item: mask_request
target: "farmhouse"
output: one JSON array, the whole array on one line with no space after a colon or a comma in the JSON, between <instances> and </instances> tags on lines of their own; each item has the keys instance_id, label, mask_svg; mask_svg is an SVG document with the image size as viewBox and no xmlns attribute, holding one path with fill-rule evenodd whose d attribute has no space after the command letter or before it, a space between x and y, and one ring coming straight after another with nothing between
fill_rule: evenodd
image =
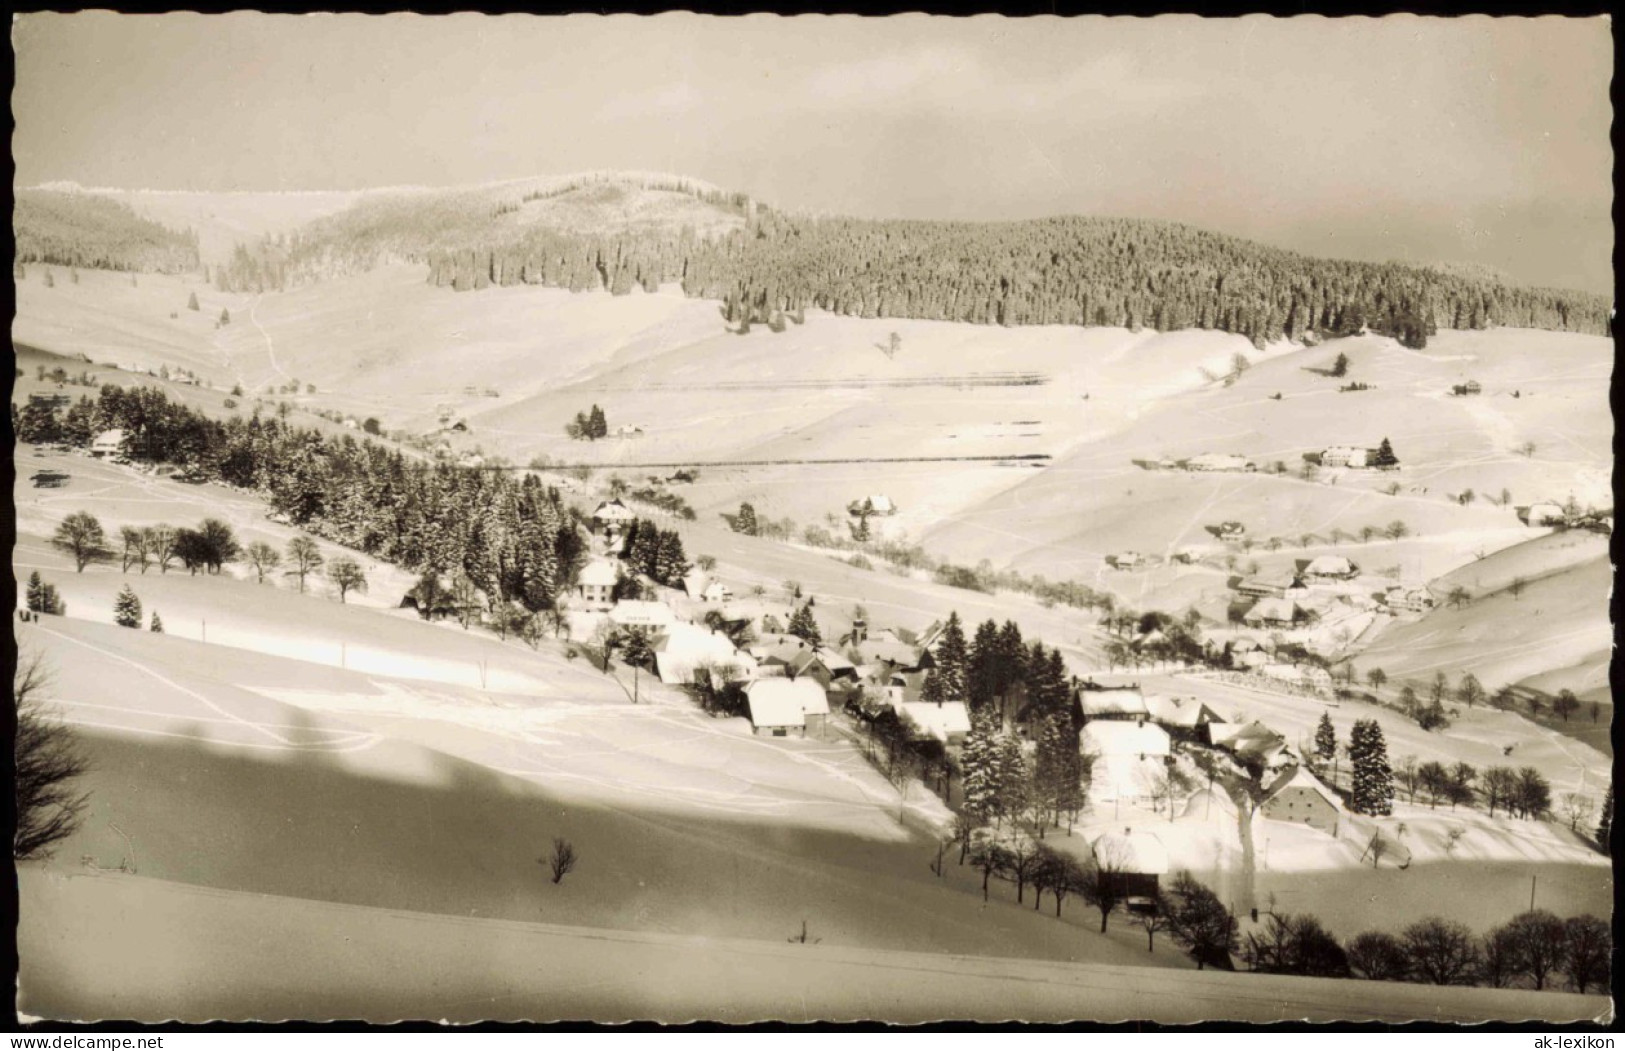
<instances>
[{"instance_id":1,"label":"farmhouse","mask_svg":"<svg viewBox=\"0 0 1625 1051\"><path fill-rule=\"evenodd\" d=\"M621 438L632 438L641 437L644 432L640 427L629 425L619 425L614 432L614 437Z\"/></svg>"},{"instance_id":2,"label":"farmhouse","mask_svg":"<svg viewBox=\"0 0 1625 1051\"><path fill-rule=\"evenodd\" d=\"M1370 451L1364 447L1344 446L1327 447L1321 454L1321 465L1330 468L1363 468L1369 465Z\"/></svg>"},{"instance_id":3,"label":"farmhouse","mask_svg":"<svg viewBox=\"0 0 1625 1051\"><path fill-rule=\"evenodd\" d=\"M747 700L754 731L757 735L787 736L792 729L804 737L807 728L822 731L828 715L828 704L823 690L812 680L772 677L755 680L746 688Z\"/></svg>"},{"instance_id":4,"label":"farmhouse","mask_svg":"<svg viewBox=\"0 0 1625 1051\"><path fill-rule=\"evenodd\" d=\"M1284 628L1291 627L1304 617L1304 611L1294 600L1283 598L1262 598L1243 614L1243 622L1251 626L1270 628Z\"/></svg>"},{"instance_id":5,"label":"farmhouse","mask_svg":"<svg viewBox=\"0 0 1625 1051\"><path fill-rule=\"evenodd\" d=\"M1187 460L1187 468L1192 471L1207 472L1231 472L1256 471L1256 463L1239 454L1217 454L1205 453Z\"/></svg>"},{"instance_id":6,"label":"farmhouse","mask_svg":"<svg viewBox=\"0 0 1625 1051\"><path fill-rule=\"evenodd\" d=\"M1310 561L1304 570L1304 575L1312 579L1326 581L1349 581L1359 575L1359 567L1345 557L1338 555L1322 555Z\"/></svg>"},{"instance_id":7,"label":"farmhouse","mask_svg":"<svg viewBox=\"0 0 1625 1051\"><path fill-rule=\"evenodd\" d=\"M1262 812L1265 819L1303 824L1332 836L1337 835L1342 810L1335 796L1303 766L1295 766L1281 774L1274 783L1267 787Z\"/></svg>"},{"instance_id":8,"label":"farmhouse","mask_svg":"<svg viewBox=\"0 0 1625 1051\"><path fill-rule=\"evenodd\" d=\"M612 596L618 573L614 565L604 560L592 560L585 565L578 576L577 589L579 596L587 608L597 610L607 609L615 603Z\"/></svg>"},{"instance_id":9,"label":"farmhouse","mask_svg":"<svg viewBox=\"0 0 1625 1051\"><path fill-rule=\"evenodd\" d=\"M1169 853L1158 837L1144 830L1125 828L1121 833L1106 833L1097 838L1091 845L1096 866L1105 878L1116 884L1128 910L1143 912L1155 911L1159 893L1159 879L1169 871Z\"/></svg>"},{"instance_id":10,"label":"farmhouse","mask_svg":"<svg viewBox=\"0 0 1625 1051\"><path fill-rule=\"evenodd\" d=\"M49 409L67 409L71 404L71 398L67 393L47 392L37 392L29 395L29 406L37 406Z\"/></svg>"},{"instance_id":11,"label":"farmhouse","mask_svg":"<svg viewBox=\"0 0 1625 1051\"><path fill-rule=\"evenodd\" d=\"M1564 509L1556 503L1542 502L1530 505L1524 515L1524 521L1531 527L1562 525L1566 522L1566 515Z\"/></svg>"},{"instance_id":12,"label":"farmhouse","mask_svg":"<svg viewBox=\"0 0 1625 1051\"><path fill-rule=\"evenodd\" d=\"M1285 684L1301 686L1312 689L1327 690L1331 688L1332 682L1329 672L1325 669L1314 665L1300 665L1276 663L1271 663L1261 666L1260 673L1266 677Z\"/></svg>"},{"instance_id":13,"label":"farmhouse","mask_svg":"<svg viewBox=\"0 0 1625 1051\"><path fill-rule=\"evenodd\" d=\"M1215 527L1215 531L1218 537L1225 540L1238 539L1247 533L1245 525L1238 521L1228 520Z\"/></svg>"},{"instance_id":14,"label":"farmhouse","mask_svg":"<svg viewBox=\"0 0 1625 1051\"><path fill-rule=\"evenodd\" d=\"M1481 384L1475 380L1469 380L1464 383L1453 385L1452 392L1455 396L1464 396L1481 394L1482 390Z\"/></svg>"},{"instance_id":15,"label":"farmhouse","mask_svg":"<svg viewBox=\"0 0 1625 1051\"><path fill-rule=\"evenodd\" d=\"M92 442L91 452L94 458L103 458L120 454L125 436L125 431L119 427L99 433Z\"/></svg>"},{"instance_id":16,"label":"farmhouse","mask_svg":"<svg viewBox=\"0 0 1625 1051\"><path fill-rule=\"evenodd\" d=\"M856 516L872 514L886 516L894 515L897 509L892 500L884 494L874 494L849 502L848 509L850 514Z\"/></svg>"},{"instance_id":17,"label":"farmhouse","mask_svg":"<svg viewBox=\"0 0 1625 1051\"><path fill-rule=\"evenodd\" d=\"M1126 551L1109 557L1109 561L1113 567L1119 570L1131 570L1138 569L1144 566L1146 561L1142 554L1132 551Z\"/></svg>"},{"instance_id":18,"label":"farmhouse","mask_svg":"<svg viewBox=\"0 0 1625 1051\"><path fill-rule=\"evenodd\" d=\"M1243 579L1235 587L1239 593L1257 598L1274 597L1283 597L1288 589L1297 582L1291 574L1282 573L1266 576L1256 576Z\"/></svg>"},{"instance_id":19,"label":"farmhouse","mask_svg":"<svg viewBox=\"0 0 1625 1051\"><path fill-rule=\"evenodd\" d=\"M1148 723L1100 720L1086 724L1080 735L1080 752L1094 757L1090 792L1097 800L1126 802L1153 798L1158 781L1165 775L1171 744L1168 733L1160 727Z\"/></svg>"}]
</instances>

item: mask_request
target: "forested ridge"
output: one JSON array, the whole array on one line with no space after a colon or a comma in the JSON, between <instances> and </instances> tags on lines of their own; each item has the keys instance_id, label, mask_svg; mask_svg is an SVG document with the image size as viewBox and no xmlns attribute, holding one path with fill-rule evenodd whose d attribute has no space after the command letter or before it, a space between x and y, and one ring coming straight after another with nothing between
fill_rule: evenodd
<instances>
[{"instance_id":1,"label":"forested ridge","mask_svg":"<svg viewBox=\"0 0 1625 1051\"><path fill-rule=\"evenodd\" d=\"M175 230L137 215L130 207L109 197L78 192L22 188L14 193L13 229L15 241L15 261L20 264L39 263L94 269L172 273L195 271L199 266L198 242L194 232Z\"/></svg>"},{"instance_id":2,"label":"forested ridge","mask_svg":"<svg viewBox=\"0 0 1625 1051\"><path fill-rule=\"evenodd\" d=\"M214 280L224 289L246 292L279 290L400 260L427 265L429 282L462 291L524 283L623 294L676 281L689 296L718 300L726 320L740 331L801 320L807 307L864 318L914 318L1001 325L1063 324L1167 331L1198 328L1237 333L1258 343L1371 330L1419 347L1437 330L1511 326L1606 334L1610 304L1605 297L1576 291L1515 287L1483 267L1359 262L1319 259L1177 223L1119 218L1070 217L989 223L851 219L782 213L741 195L672 176L595 175L458 189L377 192L296 232L239 246L229 265L214 268Z\"/></svg>"},{"instance_id":3,"label":"forested ridge","mask_svg":"<svg viewBox=\"0 0 1625 1051\"><path fill-rule=\"evenodd\" d=\"M536 476L417 462L374 442L325 437L318 431L295 427L274 416L216 420L170 400L157 388L125 389L110 385L62 410L37 402L13 411L14 433L23 442L63 441L87 447L96 433L116 427L125 430L124 453L139 462L182 465L194 481L215 480L261 494L272 508L311 533L415 571L466 575L492 605L511 600L534 612L549 608L574 580L584 546L574 518L555 489L544 486Z\"/></svg>"}]
</instances>

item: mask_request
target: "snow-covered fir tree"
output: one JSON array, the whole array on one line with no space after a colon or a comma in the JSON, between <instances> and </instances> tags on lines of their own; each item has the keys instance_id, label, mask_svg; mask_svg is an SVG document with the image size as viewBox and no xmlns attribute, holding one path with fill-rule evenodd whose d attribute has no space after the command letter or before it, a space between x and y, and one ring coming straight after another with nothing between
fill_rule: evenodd
<instances>
[{"instance_id":1,"label":"snow-covered fir tree","mask_svg":"<svg viewBox=\"0 0 1625 1051\"><path fill-rule=\"evenodd\" d=\"M1336 749L1336 737L1335 730L1327 712L1323 712L1317 727L1314 738L1315 753L1322 761L1329 761L1334 757Z\"/></svg>"},{"instance_id":2,"label":"snow-covered fir tree","mask_svg":"<svg viewBox=\"0 0 1625 1051\"><path fill-rule=\"evenodd\" d=\"M1352 730L1349 751L1352 770L1352 793L1351 808L1354 812L1371 816L1384 816L1391 813L1394 793L1393 777L1381 728L1376 720L1358 720Z\"/></svg>"},{"instance_id":3,"label":"snow-covered fir tree","mask_svg":"<svg viewBox=\"0 0 1625 1051\"><path fill-rule=\"evenodd\" d=\"M935 650L936 670L940 677L944 699L951 701L965 701L967 693L968 648L961 621L957 611L952 611Z\"/></svg>"},{"instance_id":4,"label":"snow-covered fir tree","mask_svg":"<svg viewBox=\"0 0 1625 1051\"><path fill-rule=\"evenodd\" d=\"M804 640L816 647L822 645L821 632L811 611L810 603L798 607L791 616L788 627L788 633Z\"/></svg>"},{"instance_id":5,"label":"snow-covered fir tree","mask_svg":"<svg viewBox=\"0 0 1625 1051\"><path fill-rule=\"evenodd\" d=\"M155 633L164 633L164 627L158 612L155 610L151 613L149 625L150 632Z\"/></svg>"},{"instance_id":6,"label":"snow-covered fir tree","mask_svg":"<svg viewBox=\"0 0 1625 1051\"><path fill-rule=\"evenodd\" d=\"M125 585L117 595L114 607L115 621L118 625L129 628L140 628L142 620L142 607L138 598L128 585Z\"/></svg>"}]
</instances>

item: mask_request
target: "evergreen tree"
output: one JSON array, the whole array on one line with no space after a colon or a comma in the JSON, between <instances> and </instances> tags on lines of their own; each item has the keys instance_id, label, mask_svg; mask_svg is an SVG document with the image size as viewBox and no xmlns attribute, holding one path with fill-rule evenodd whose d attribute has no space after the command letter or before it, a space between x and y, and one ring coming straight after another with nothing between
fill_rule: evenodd
<instances>
[{"instance_id":1,"label":"evergreen tree","mask_svg":"<svg viewBox=\"0 0 1625 1051\"><path fill-rule=\"evenodd\" d=\"M811 611L810 603L798 607L791 616L788 626L788 633L802 639L815 647L822 646L822 638L821 633Z\"/></svg>"},{"instance_id":2,"label":"evergreen tree","mask_svg":"<svg viewBox=\"0 0 1625 1051\"><path fill-rule=\"evenodd\" d=\"M45 586L37 569L31 573L28 582L26 592L26 605L29 610L36 613L50 612L45 605Z\"/></svg>"},{"instance_id":3,"label":"evergreen tree","mask_svg":"<svg viewBox=\"0 0 1625 1051\"><path fill-rule=\"evenodd\" d=\"M998 741L993 720L984 716L974 716L972 720L972 728L961 750L960 760L964 806L968 812L984 822L995 816L1000 792L998 754Z\"/></svg>"},{"instance_id":4,"label":"evergreen tree","mask_svg":"<svg viewBox=\"0 0 1625 1051\"><path fill-rule=\"evenodd\" d=\"M675 586L690 569L679 533L672 531L660 531L655 559L655 571L652 575L658 581L669 586Z\"/></svg>"},{"instance_id":5,"label":"evergreen tree","mask_svg":"<svg viewBox=\"0 0 1625 1051\"><path fill-rule=\"evenodd\" d=\"M607 437L607 422L604 412L598 405L594 404L591 408L587 421L588 429L588 436L594 440Z\"/></svg>"},{"instance_id":6,"label":"evergreen tree","mask_svg":"<svg viewBox=\"0 0 1625 1051\"><path fill-rule=\"evenodd\" d=\"M1058 824L1061 813L1071 809L1080 794L1081 773L1077 737L1068 715L1051 713L1042 717L1037 724L1035 735L1037 745L1034 769L1035 790L1043 807L1048 811L1052 822Z\"/></svg>"},{"instance_id":7,"label":"evergreen tree","mask_svg":"<svg viewBox=\"0 0 1625 1051\"><path fill-rule=\"evenodd\" d=\"M945 700L964 702L967 697L967 682L969 655L961 622L957 611L952 611L935 650L936 670L942 681L942 690Z\"/></svg>"},{"instance_id":8,"label":"evergreen tree","mask_svg":"<svg viewBox=\"0 0 1625 1051\"><path fill-rule=\"evenodd\" d=\"M1373 466L1378 468L1395 467L1399 466L1399 461L1393 450L1389 438L1385 436L1381 441L1372 461Z\"/></svg>"},{"instance_id":9,"label":"evergreen tree","mask_svg":"<svg viewBox=\"0 0 1625 1051\"><path fill-rule=\"evenodd\" d=\"M218 323L223 326L230 323L231 318L227 309L223 307Z\"/></svg>"},{"instance_id":10,"label":"evergreen tree","mask_svg":"<svg viewBox=\"0 0 1625 1051\"><path fill-rule=\"evenodd\" d=\"M159 634L164 633L164 629L159 613L155 610L151 613L150 622L150 632Z\"/></svg>"},{"instance_id":11,"label":"evergreen tree","mask_svg":"<svg viewBox=\"0 0 1625 1051\"><path fill-rule=\"evenodd\" d=\"M1015 821L1024 815L1031 801L1032 781L1029 765L1023 753L1020 740L1016 735L1000 733L996 739L994 765L998 787L996 813L1003 818Z\"/></svg>"},{"instance_id":12,"label":"evergreen tree","mask_svg":"<svg viewBox=\"0 0 1625 1051\"><path fill-rule=\"evenodd\" d=\"M114 607L115 623L123 627L135 629L140 628L142 617L142 607L138 598L128 585L125 585L117 595Z\"/></svg>"},{"instance_id":13,"label":"evergreen tree","mask_svg":"<svg viewBox=\"0 0 1625 1051\"><path fill-rule=\"evenodd\" d=\"M1323 712L1315 733L1314 742L1316 755L1324 761L1329 761L1335 756L1336 748L1336 739L1335 730L1327 712Z\"/></svg>"},{"instance_id":14,"label":"evergreen tree","mask_svg":"<svg viewBox=\"0 0 1625 1051\"><path fill-rule=\"evenodd\" d=\"M196 311L200 311L200 305L195 292L192 292L189 296L187 307L189 310Z\"/></svg>"},{"instance_id":15,"label":"evergreen tree","mask_svg":"<svg viewBox=\"0 0 1625 1051\"><path fill-rule=\"evenodd\" d=\"M1374 720L1358 720L1353 727L1349 749L1352 770L1353 788L1351 808L1354 812L1371 816L1385 816L1391 813L1394 791L1393 778L1380 725Z\"/></svg>"},{"instance_id":16,"label":"evergreen tree","mask_svg":"<svg viewBox=\"0 0 1625 1051\"><path fill-rule=\"evenodd\" d=\"M734 519L733 527L735 531L747 535L754 536L758 535L758 521L754 507L748 503L741 503L739 510Z\"/></svg>"},{"instance_id":17,"label":"evergreen tree","mask_svg":"<svg viewBox=\"0 0 1625 1051\"><path fill-rule=\"evenodd\" d=\"M978 626L971 644L967 661L966 688L967 705L972 715L990 709L997 691L998 628L996 622L990 619Z\"/></svg>"}]
</instances>

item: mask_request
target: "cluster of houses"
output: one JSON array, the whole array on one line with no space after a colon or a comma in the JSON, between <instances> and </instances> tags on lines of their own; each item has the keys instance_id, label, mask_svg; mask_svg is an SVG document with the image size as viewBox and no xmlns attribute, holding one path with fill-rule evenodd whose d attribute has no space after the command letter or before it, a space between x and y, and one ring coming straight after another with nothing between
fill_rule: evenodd
<instances>
[{"instance_id":1,"label":"cluster of houses","mask_svg":"<svg viewBox=\"0 0 1625 1051\"><path fill-rule=\"evenodd\" d=\"M1397 463L1384 466L1377 463L1378 455L1377 449L1347 445L1337 445L1323 449L1319 454L1319 465L1326 468L1340 468L1390 470L1398 469Z\"/></svg>"},{"instance_id":2,"label":"cluster of houses","mask_svg":"<svg viewBox=\"0 0 1625 1051\"><path fill-rule=\"evenodd\" d=\"M1166 457L1144 465L1161 470L1180 470L1192 472L1225 472L1230 473L1253 472L1258 470L1257 461L1239 454L1202 453L1195 456L1182 459Z\"/></svg>"},{"instance_id":3,"label":"cluster of houses","mask_svg":"<svg viewBox=\"0 0 1625 1051\"><path fill-rule=\"evenodd\" d=\"M1571 502L1567 506L1552 502L1537 502L1522 510L1520 517L1529 527L1549 527L1563 529L1584 529L1604 533L1611 533L1613 515L1611 510L1599 511L1592 509L1580 509Z\"/></svg>"}]
</instances>

